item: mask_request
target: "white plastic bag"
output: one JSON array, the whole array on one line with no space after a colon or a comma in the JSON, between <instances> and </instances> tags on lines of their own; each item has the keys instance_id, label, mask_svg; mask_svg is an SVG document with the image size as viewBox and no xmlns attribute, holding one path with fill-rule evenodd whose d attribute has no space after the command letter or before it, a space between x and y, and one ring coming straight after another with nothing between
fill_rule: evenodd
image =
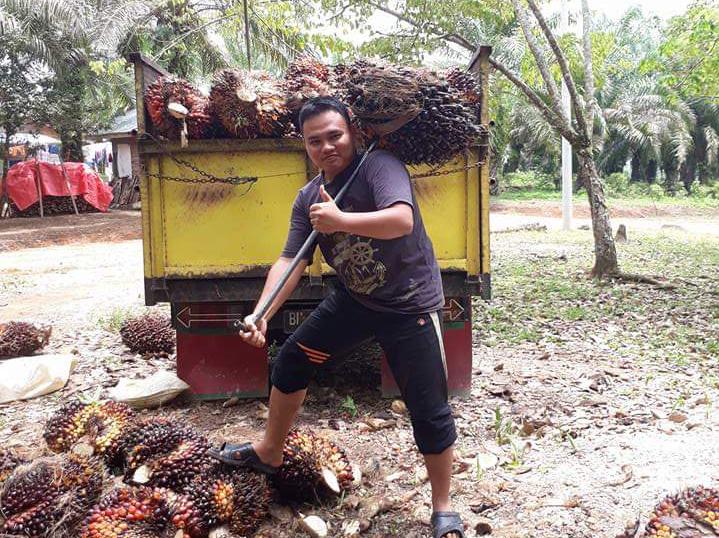
<instances>
[{"instance_id":1,"label":"white plastic bag","mask_svg":"<svg viewBox=\"0 0 719 538\"><path fill-rule=\"evenodd\" d=\"M168 371L159 371L150 377L142 379L123 379L114 387L110 391L110 396L113 400L125 403L134 408L144 408L155 407L173 399L180 393L189 388L189 385L184 382L173 373Z\"/></svg>"},{"instance_id":2,"label":"white plastic bag","mask_svg":"<svg viewBox=\"0 0 719 538\"><path fill-rule=\"evenodd\" d=\"M0 362L0 403L33 398L56 391L64 387L77 363L77 359L74 355L66 354L44 354L39 355L9 359Z\"/></svg>"}]
</instances>

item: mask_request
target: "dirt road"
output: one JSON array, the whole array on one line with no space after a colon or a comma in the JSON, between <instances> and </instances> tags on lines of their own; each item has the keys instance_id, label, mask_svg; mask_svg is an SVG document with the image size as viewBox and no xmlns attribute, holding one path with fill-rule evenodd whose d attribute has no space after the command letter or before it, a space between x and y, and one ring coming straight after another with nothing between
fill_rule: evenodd
<instances>
[{"instance_id":1,"label":"dirt road","mask_svg":"<svg viewBox=\"0 0 719 538\"><path fill-rule=\"evenodd\" d=\"M618 320L600 317L592 327L584 325L575 339L567 333L551 344L520 343L489 347L483 344L483 327L477 327L472 397L453 402L460 438L454 501L471 528L482 521L492 526L492 536L508 538L611 538L626 521L649 510L660 496L687 485L710 484L719 477L714 459L719 447L719 389L706 381L706 372L693 365L655 364L627 351L608 349L601 335ZM42 451L42 423L64 401L100 387L104 392L122 377L142 377L160 369L173 369L173 359L142 359L129 353L103 321L123 310L143 308L141 241L119 239L139 234L139 214L131 213L85 221L85 233L67 235L72 219L0 227L0 240L16 250L0 253L0 322L20 318L54 325L50 350L76 353L81 360L66 388L52 396L0 406L0 442L36 455ZM394 414L372 387L351 390L313 389L299 423L324 432L347 449L352 459L377 470L358 493L364 496L399 495L419 486L420 494L400 511L377 516L365 537L427 536L430 511L429 485L423 484L408 417ZM226 409L220 403L178 402L154 413L192 424L208 433L212 440L258 438L265 424L257 401L247 401ZM698 216L666 215L655 219L632 217L628 229L655 228L674 221L692 233L698 230L688 219L713 233L719 222ZM557 216L515 215L508 208L498 208L492 219L496 230L542 219L551 228L557 224ZM334 525L333 536L352 512L333 504L314 510ZM293 525L272 520L265 525L265 536L298 536ZM494 244L494 256L523 256L526 249L497 238ZM374 432L362 425L369 416L395 420L396 427ZM346 397L351 395L358 411L356 417L341 410ZM97 242L94 231L112 229L111 241ZM49 242L69 243L39 248L18 247ZM329 419L342 419L340 431L329 427ZM679 397L684 411L676 416ZM546 244L540 255L551 256Z\"/></svg>"}]
</instances>

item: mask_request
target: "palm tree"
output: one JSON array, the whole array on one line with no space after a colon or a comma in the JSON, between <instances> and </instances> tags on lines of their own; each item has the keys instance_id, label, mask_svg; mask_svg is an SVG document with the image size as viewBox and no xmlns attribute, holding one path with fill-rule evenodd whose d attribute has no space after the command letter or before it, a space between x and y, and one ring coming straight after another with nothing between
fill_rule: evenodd
<instances>
[{"instance_id":1,"label":"palm tree","mask_svg":"<svg viewBox=\"0 0 719 538\"><path fill-rule=\"evenodd\" d=\"M603 105L606 134L604 149L599 161L606 172L615 171L619 164L631 158L631 177L633 181L644 179L650 183L655 179L657 166L663 170L666 180L665 186L668 192L675 192L678 170L687 160L694 147L691 134L696 123L696 116L688 105L680 99L670 99L659 93L656 83L649 78L644 77L631 80L623 80L624 84L610 84L598 98Z\"/></svg>"}]
</instances>

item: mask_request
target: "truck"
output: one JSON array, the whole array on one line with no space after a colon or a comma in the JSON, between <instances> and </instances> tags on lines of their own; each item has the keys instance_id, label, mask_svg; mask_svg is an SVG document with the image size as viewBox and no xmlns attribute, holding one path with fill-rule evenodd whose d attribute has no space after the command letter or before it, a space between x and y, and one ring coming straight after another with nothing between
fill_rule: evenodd
<instances>
[{"instance_id":1,"label":"truck","mask_svg":"<svg viewBox=\"0 0 719 538\"><path fill-rule=\"evenodd\" d=\"M157 137L144 105L145 89L160 77L172 75L139 53L130 57L134 65L137 114L137 148L136 171L140 179L145 305L168 303L177 337L176 359L178 376L188 383L195 398L266 397L269 392L269 351L244 344L233 324L251 313L262 289L267 272L283 248L288 229L291 208L298 189L317 175L300 139L224 139L191 140L186 144ZM444 340L450 395L468 396L471 388L472 360L472 302L475 297L489 299L491 292L489 228L489 188L488 137L484 136L470 149L439 168L424 166L409 167L417 200L441 269L446 302L443 311ZM268 323L268 342L283 342L332 288L336 276L318 250L293 295ZM478 75L482 91L480 122L488 128L488 87L490 47L479 47L467 68ZM386 397L398 393L386 362L381 358L381 390ZM371 259L360 240L350 251L358 267Z\"/></svg>"}]
</instances>

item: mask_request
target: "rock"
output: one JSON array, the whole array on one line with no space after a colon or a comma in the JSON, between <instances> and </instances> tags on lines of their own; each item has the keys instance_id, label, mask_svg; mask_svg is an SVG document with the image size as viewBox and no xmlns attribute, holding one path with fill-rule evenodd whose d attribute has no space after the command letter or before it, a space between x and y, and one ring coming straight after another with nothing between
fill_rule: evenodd
<instances>
[{"instance_id":1,"label":"rock","mask_svg":"<svg viewBox=\"0 0 719 538\"><path fill-rule=\"evenodd\" d=\"M615 237L615 241L618 242L623 243L627 242L627 232L626 227L624 224L620 224L618 227Z\"/></svg>"},{"instance_id":2,"label":"rock","mask_svg":"<svg viewBox=\"0 0 719 538\"><path fill-rule=\"evenodd\" d=\"M493 531L492 525L490 520L486 518L482 518L474 524L474 529L478 536L490 535Z\"/></svg>"},{"instance_id":3,"label":"rock","mask_svg":"<svg viewBox=\"0 0 719 538\"><path fill-rule=\"evenodd\" d=\"M685 231L687 230L683 227L679 225L673 224L663 224L661 227L662 230L669 230L667 229L681 231Z\"/></svg>"},{"instance_id":4,"label":"rock","mask_svg":"<svg viewBox=\"0 0 719 538\"><path fill-rule=\"evenodd\" d=\"M688 419L687 415L684 414L676 411L672 413L666 418L671 421L675 423L680 423L684 422Z\"/></svg>"},{"instance_id":5,"label":"rock","mask_svg":"<svg viewBox=\"0 0 719 538\"><path fill-rule=\"evenodd\" d=\"M403 414L407 413L407 408L405 403L401 400L394 400L391 405L391 410L395 413L399 414Z\"/></svg>"}]
</instances>

